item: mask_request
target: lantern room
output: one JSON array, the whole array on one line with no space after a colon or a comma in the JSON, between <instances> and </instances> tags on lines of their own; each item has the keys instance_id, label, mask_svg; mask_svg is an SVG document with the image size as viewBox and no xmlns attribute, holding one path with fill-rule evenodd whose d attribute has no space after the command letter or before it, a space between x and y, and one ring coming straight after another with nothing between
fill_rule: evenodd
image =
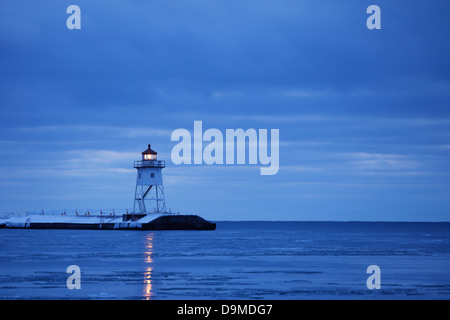
<instances>
[{"instance_id":1,"label":"lantern room","mask_svg":"<svg viewBox=\"0 0 450 320\"><path fill-rule=\"evenodd\" d=\"M143 152L142 153L142 160L145 161L150 161L157 160L157 152L151 149L151 145L149 143L148 148L148 149Z\"/></svg>"}]
</instances>

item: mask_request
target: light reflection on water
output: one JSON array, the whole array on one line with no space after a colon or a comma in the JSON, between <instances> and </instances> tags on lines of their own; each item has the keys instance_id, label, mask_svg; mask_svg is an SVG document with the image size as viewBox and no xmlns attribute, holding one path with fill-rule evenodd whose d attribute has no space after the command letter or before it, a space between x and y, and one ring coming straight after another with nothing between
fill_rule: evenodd
<instances>
[{"instance_id":1,"label":"light reflection on water","mask_svg":"<svg viewBox=\"0 0 450 320\"><path fill-rule=\"evenodd\" d=\"M146 266L144 274L144 279L143 296L144 300L150 300L152 295L152 272L153 268L152 266L153 258L152 260L153 248L153 240L154 234L149 232L146 236L145 243L145 250L144 254L145 258L145 264Z\"/></svg>"}]
</instances>

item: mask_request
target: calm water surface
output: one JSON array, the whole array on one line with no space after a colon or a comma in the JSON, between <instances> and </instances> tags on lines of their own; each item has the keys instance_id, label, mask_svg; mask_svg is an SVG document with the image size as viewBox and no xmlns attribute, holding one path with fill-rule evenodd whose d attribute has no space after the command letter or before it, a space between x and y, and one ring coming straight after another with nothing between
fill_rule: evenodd
<instances>
[{"instance_id":1,"label":"calm water surface","mask_svg":"<svg viewBox=\"0 0 450 320\"><path fill-rule=\"evenodd\" d=\"M450 299L450 223L375 223L299 222L217 222L217 231L152 231L26 230L0 229L0 299L295 299ZM381 271L381 290L369 290L365 284L369 275L365 272L369 265L378 265ZM81 289L68 290L66 283L69 276L65 271L69 265L78 265L81 271Z\"/></svg>"}]
</instances>

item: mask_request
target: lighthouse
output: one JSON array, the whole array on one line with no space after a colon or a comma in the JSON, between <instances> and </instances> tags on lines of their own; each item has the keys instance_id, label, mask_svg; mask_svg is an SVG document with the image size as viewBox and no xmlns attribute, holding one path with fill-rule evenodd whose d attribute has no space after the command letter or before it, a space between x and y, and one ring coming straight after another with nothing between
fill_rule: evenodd
<instances>
[{"instance_id":1,"label":"lighthouse","mask_svg":"<svg viewBox=\"0 0 450 320\"><path fill-rule=\"evenodd\" d=\"M157 152L151 149L151 145L149 144L147 149L142 152L142 161L134 161L134 166L137 170L137 176L134 202L133 213L145 214L154 213L166 213L166 209L162 175L162 169L165 168L165 160L157 160Z\"/></svg>"},{"instance_id":2,"label":"lighthouse","mask_svg":"<svg viewBox=\"0 0 450 320\"><path fill-rule=\"evenodd\" d=\"M115 230L215 230L216 224L208 221L196 215L190 214L171 214L166 210L162 174L162 169L165 168L165 161L157 160L157 152L151 149L150 143L147 149L142 152L142 160L134 162L134 166L137 170L137 176L134 203L133 212L124 214L122 216L112 215L109 218L104 215L92 215L88 217L70 216L64 214L60 216L48 215L33 215L22 217L11 217L0 220L0 229L5 228L55 229L84 229Z\"/></svg>"}]
</instances>

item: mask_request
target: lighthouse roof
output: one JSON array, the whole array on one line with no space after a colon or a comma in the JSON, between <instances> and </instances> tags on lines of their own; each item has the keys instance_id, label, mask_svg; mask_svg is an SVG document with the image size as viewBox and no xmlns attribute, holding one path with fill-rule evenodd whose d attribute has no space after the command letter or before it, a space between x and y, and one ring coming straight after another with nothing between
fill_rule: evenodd
<instances>
[{"instance_id":1,"label":"lighthouse roof","mask_svg":"<svg viewBox=\"0 0 450 320\"><path fill-rule=\"evenodd\" d=\"M144 154L157 154L157 152L151 149L151 145L149 143L148 148L148 149L141 153Z\"/></svg>"}]
</instances>

